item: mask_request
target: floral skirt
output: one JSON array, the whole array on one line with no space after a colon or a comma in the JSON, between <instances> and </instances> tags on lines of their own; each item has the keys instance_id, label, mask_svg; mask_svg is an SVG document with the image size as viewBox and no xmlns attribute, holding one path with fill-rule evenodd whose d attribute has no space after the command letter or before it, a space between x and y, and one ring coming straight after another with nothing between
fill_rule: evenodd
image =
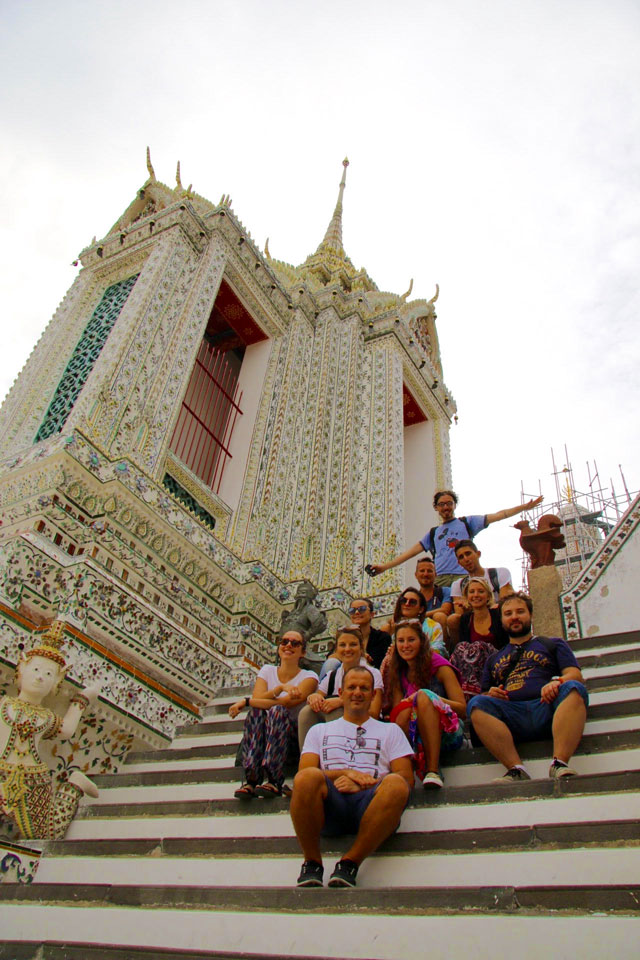
<instances>
[{"instance_id":1,"label":"floral skirt","mask_svg":"<svg viewBox=\"0 0 640 960\"><path fill-rule=\"evenodd\" d=\"M467 701L474 695L481 693L481 682L485 664L488 659L497 649L487 641L477 640L462 642L457 644L450 658L451 664L456 667L460 674L462 688Z\"/></svg>"},{"instance_id":2,"label":"floral skirt","mask_svg":"<svg viewBox=\"0 0 640 960\"><path fill-rule=\"evenodd\" d=\"M416 773L422 779L426 772L426 761L417 721L417 709L416 705L418 693L421 692L428 696L439 714L440 726L442 732L441 751L451 752L461 748L463 741L463 725L455 711L431 690L423 689L397 704L393 709L390 716L390 721L395 722L400 713L409 708L411 709L408 733L408 738L414 751L416 764Z\"/></svg>"}]
</instances>

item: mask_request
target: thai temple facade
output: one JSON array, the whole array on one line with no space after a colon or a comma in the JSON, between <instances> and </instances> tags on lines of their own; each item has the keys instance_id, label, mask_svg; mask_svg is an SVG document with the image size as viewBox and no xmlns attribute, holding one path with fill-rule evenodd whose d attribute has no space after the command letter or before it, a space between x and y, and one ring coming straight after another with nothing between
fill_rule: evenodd
<instances>
[{"instance_id":1,"label":"thai temple facade","mask_svg":"<svg viewBox=\"0 0 640 960\"><path fill-rule=\"evenodd\" d=\"M68 833L15 833L6 817L0 835L0 960L196 960L230 958L396 960L422 944L430 958L495 958L515 949L523 960L563 958L634 960L638 954L640 824L640 591L640 496L636 497L560 599L564 625L591 698L585 731L571 761L577 776L549 777L552 742L538 740L519 747L530 776L505 784L504 768L487 749L469 747L441 757L444 790L414 788L397 832L361 865L356 889L299 889L300 852L285 797L238 798L237 752L245 718L228 707L250 691L257 667L274 657L282 616L313 595L320 629L311 642L318 659L354 597L371 595L377 613L388 612L413 564L370 580L364 565L393 556L433 525L432 492L451 483L447 432L456 407L442 379L434 302L384 292L346 256L341 238L345 175L324 239L302 265L295 267L259 250L224 196L216 206L184 187L158 183L148 157L149 177L110 231L80 253L77 276L0 411L0 659L6 758L3 791L32 824L44 821ZM40 627L56 617L44 656L68 672L62 690L42 707L32 674L31 701L12 699L14 667L22 652L44 651ZM346 849L346 837L322 842L327 865ZM46 740L66 725L69 739ZM54 797L47 769L60 775Z\"/></svg>"},{"instance_id":2,"label":"thai temple facade","mask_svg":"<svg viewBox=\"0 0 640 960\"><path fill-rule=\"evenodd\" d=\"M249 682L256 668L273 657L279 624L303 579L312 582L329 627L315 643L320 653L354 595L373 595L379 611L401 587L404 571L393 570L372 582L363 569L367 563L391 557L436 521L430 505L432 491L451 482L448 434L456 405L444 382L436 328L435 297L428 301L380 291L364 269L356 269L342 247L342 213L348 161L344 162L337 203L321 244L299 267L260 251L224 196L217 205L181 185L179 165L174 188L158 182L148 155L148 178L108 233L81 251L77 277L18 377L0 412L0 655L6 689L20 650L30 645L34 629L54 616L64 621L71 685L102 682L100 714L57 762L99 772L116 769L134 742L168 743L176 726L197 719L216 688Z\"/></svg>"}]
</instances>

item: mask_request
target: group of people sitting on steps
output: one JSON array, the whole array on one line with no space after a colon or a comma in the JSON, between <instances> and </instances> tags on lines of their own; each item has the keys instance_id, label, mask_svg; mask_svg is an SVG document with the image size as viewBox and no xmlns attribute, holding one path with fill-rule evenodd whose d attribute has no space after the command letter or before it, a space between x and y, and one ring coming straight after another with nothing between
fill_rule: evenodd
<instances>
[{"instance_id":1,"label":"group of people sitting on steps","mask_svg":"<svg viewBox=\"0 0 640 960\"><path fill-rule=\"evenodd\" d=\"M248 707L241 749L244 782L234 795L240 799L291 794L290 812L304 859L297 886L323 886L320 835L354 834L353 844L334 867L328 886L355 887L358 867L397 827L417 776L428 791L443 788L440 755L460 749L465 741L465 718L472 743L483 745L507 770L497 783L515 783L532 779L520 759L516 743L553 738L553 755L548 777L559 779L576 774L568 764L581 739L589 698L575 657L566 641L532 634L532 599L513 590L508 569L481 567L479 551L471 538L490 523L534 507L539 500L484 516L455 518L456 494L448 490L436 492L433 504L442 521L413 548L386 564L373 564L366 569L373 576L429 549L434 554L417 559L416 586L404 589L397 599L391 618L379 629L372 626L374 608L369 598L356 598L348 609L351 623L337 629L334 647L319 674L300 666L307 645L302 631L285 630L278 645L278 663L261 668L251 695L229 706L232 718ZM293 742L298 744L301 759L291 792L284 785L284 768Z\"/></svg>"}]
</instances>

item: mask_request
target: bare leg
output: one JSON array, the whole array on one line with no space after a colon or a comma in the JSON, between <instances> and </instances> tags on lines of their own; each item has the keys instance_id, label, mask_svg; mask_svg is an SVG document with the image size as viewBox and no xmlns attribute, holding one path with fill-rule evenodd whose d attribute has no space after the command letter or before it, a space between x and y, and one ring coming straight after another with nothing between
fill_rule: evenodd
<instances>
[{"instance_id":1,"label":"bare leg","mask_svg":"<svg viewBox=\"0 0 640 960\"><path fill-rule=\"evenodd\" d=\"M554 746L554 756L563 761L568 762L577 748L581 739L586 719L586 708L583 699L576 690L572 690L565 699L558 707L555 713L552 727Z\"/></svg>"},{"instance_id":2,"label":"bare leg","mask_svg":"<svg viewBox=\"0 0 640 960\"><path fill-rule=\"evenodd\" d=\"M300 752L301 752L307 735L310 729L318 723L325 722L325 718L324 714L313 711L311 707L307 705L303 707L298 716L298 739Z\"/></svg>"},{"instance_id":3,"label":"bare leg","mask_svg":"<svg viewBox=\"0 0 640 960\"><path fill-rule=\"evenodd\" d=\"M447 643L448 635L448 629L447 625L448 621L448 618L446 614L442 612L431 611L426 615L435 621L441 626L443 633L443 638L446 644Z\"/></svg>"},{"instance_id":4,"label":"bare leg","mask_svg":"<svg viewBox=\"0 0 640 960\"><path fill-rule=\"evenodd\" d=\"M309 767L298 772L294 780L293 789L290 805L290 812L296 834L305 860L312 860L322 863L322 856L320 846L320 834L325 820L323 803L327 796L328 790L324 774L319 768Z\"/></svg>"},{"instance_id":5,"label":"bare leg","mask_svg":"<svg viewBox=\"0 0 640 960\"><path fill-rule=\"evenodd\" d=\"M438 772L439 759L442 735L440 724L440 715L427 695L420 691L416 702L418 727L424 750L427 771Z\"/></svg>"},{"instance_id":6,"label":"bare leg","mask_svg":"<svg viewBox=\"0 0 640 960\"><path fill-rule=\"evenodd\" d=\"M384 778L361 820L359 831L352 846L344 855L342 859L348 859L359 865L394 831L398 824L409 795L409 786L399 774L390 773Z\"/></svg>"},{"instance_id":7,"label":"bare leg","mask_svg":"<svg viewBox=\"0 0 640 960\"><path fill-rule=\"evenodd\" d=\"M472 720L475 730L483 744L493 755L499 761L509 770L513 767L522 763L516 749L511 733L506 725L502 721L480 709L473 709L472 714Z\"/></svg>"}]
</instances>

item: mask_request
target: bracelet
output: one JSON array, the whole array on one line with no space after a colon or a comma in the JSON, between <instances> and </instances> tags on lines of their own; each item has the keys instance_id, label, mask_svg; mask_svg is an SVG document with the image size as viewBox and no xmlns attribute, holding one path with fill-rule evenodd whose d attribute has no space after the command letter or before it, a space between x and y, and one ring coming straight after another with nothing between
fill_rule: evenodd
<instances>
[{"instance_id":1,"label":"bracelet","mask_svg":"<svg viewBox=\"0 0 640 960\"><path fill-rule=\"evenodd\" d=\"M83 694L77 691L72 697L70 701L70 705L77 704L80 708L82 712L89 706L90 700Z\"/></svg>"},{"instance_id":2,"label":"bracelet","mask_svg":"<svg viewBox=\"0 0 640 960\"><path fill-rule=\"evenodd\" d=\"M247 696L244 698L245 706L245 707L249 707L250 704L251 696Z\"/></svg>"},{"instance_id":3,"label":"bracelet","mask_svg":"<svg viewBox=\"0 0 640 960\"><path fill-rule=\"evenodd\" d=\"M563 681L563 680L561 676L553 676L551 679L552 683L553 681L557 681L561 683L562 685Z\"/></svg>"}]
</instances>

